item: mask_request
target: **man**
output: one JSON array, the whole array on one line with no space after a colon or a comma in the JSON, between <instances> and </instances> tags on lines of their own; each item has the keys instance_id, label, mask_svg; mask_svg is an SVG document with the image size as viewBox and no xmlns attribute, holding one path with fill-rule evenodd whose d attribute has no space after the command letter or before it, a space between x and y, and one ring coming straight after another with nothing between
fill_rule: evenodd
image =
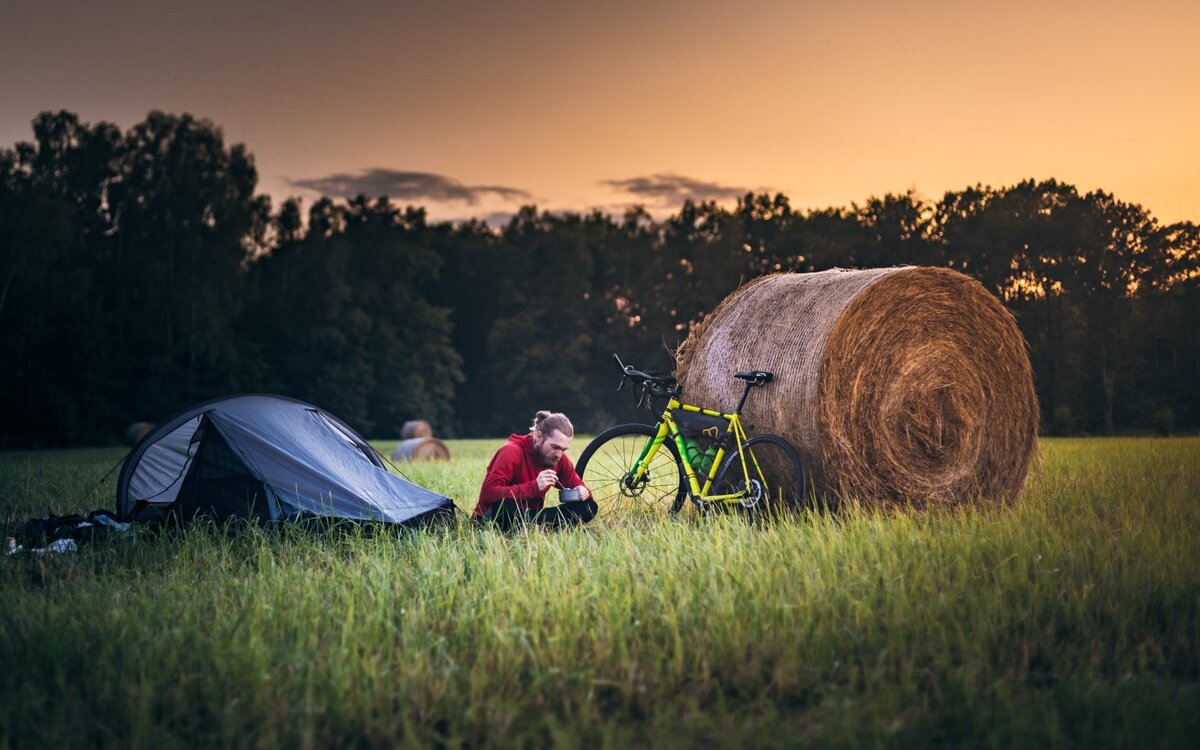
<instances>
[{"instance_id":1,"label":"man","mask_svg":"<svg viewBox=\"0 0 1200 750\"><path fill-rule=\"evenodd\" d=\"M590 521L597 513L597 505L575 470L573 463L564 453L569 449L574 432L572 424L564 414L539 410L527 435L512 434L489 462L477 504L472 514L474 518L495 523L506 530L526 522L552 528L560 528ZM583 499L544 509L544 497L551 487L579 488Z\"/></svg>"}]
</instances>

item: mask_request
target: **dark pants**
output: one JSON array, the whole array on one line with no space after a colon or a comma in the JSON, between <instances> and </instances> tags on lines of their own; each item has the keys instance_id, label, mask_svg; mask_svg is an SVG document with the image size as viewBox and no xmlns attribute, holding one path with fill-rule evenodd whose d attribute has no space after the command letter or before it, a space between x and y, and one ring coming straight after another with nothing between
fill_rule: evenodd
<instances>
[{"instance_id":1,"label":"dark pants","mask_svg":"<svg viewBox=\"0 0 1200 750\"><path fill-rule=\"evenodd\" d=\"M499 502L488 508L482 520L496 524L500 529L506 531L526 525L532 524L551 529L560 529L586 523L594 518L599 507L592 499L565 503L538 511L520 510L515 500L507 499Z\"/></svg>"}]
</instances>

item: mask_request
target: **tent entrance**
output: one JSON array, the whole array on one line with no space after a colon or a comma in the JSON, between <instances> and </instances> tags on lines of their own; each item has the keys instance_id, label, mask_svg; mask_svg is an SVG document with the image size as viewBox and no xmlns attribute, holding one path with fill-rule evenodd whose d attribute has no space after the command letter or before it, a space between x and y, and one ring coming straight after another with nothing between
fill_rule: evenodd
<instances>
[{"instance_id":1,"label":"tent entrance","mask_svg":"<svg viewBox=\"0 0 1200 750\"><path fill-rule=\"evenodd\" d=\"M252 475L243 461L232 449L210 419L205 415L193 437L199 444L191 465L180 489L172 510L181 520L189 521L200 515L220 523L232 518L247 518L259 521L271 519L270 506L265 488L261 480Z\"/></svg>"}]
</instances>

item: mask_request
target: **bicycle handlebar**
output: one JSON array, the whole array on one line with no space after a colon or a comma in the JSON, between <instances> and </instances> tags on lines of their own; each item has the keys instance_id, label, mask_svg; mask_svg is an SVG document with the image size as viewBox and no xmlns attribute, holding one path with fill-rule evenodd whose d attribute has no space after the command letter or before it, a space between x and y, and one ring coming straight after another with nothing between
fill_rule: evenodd
<instances>
[{"instance_id":1,"label":"bicycle handlebar","mask_svg":"<svg viewBox=\"0 0 1200 750\"><path fill-rule=\"evenodd\" d=\"M647 404L649 398L653 396L666 398L679 395L681 391L674 377L654 374L645 372L623 363L617 354L613 352L613 357L622 372L622 379L616 391L622 390L627 380L631 378L641 383L642 389L636 406L640 408Z\"/></svg>"}]
</instances>

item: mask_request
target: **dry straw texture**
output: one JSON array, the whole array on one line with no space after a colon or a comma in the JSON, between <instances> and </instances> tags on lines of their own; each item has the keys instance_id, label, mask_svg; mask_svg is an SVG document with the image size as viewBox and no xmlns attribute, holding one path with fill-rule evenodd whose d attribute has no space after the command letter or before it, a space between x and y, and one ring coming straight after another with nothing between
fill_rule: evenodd
<instances>
[{"instance_id":1,"label":"dry straw texture","mask_svg":"<svg viewBox=\"0 0 1200 750\"><path fill-rule=\"evenodd\" d=\"M752 394L743 413L753 431L779 433L793 443L817 488L835 495L890 506L948 506L980 498L1012 502L1021 492L1037 444L1038 408L1024 340L1011 314L975 280L948 269L903 267L883 269L775 275L755 280L730 295L679 348L677 369L687 402L730 408L735 406L743 384L731 378L735 370L759 368L775 372L776 381Z\"/></svg>"},{"instance_id":2,"label":"dry straw texture","mask_svg":"<svg viewBox=\"0 0 1200 750\"><path fill-rule=\"evenodd\" d=\"M147 422L134 422L127 429L124 436L124 442L131 446L135 445L147 434L154 428L155 424Z\"/></svg>"},{"instance_id":3,"label":"dry straw texture","mask_svg":"<svg viewBox=\"0 0 1200 750\"><path fill-rule=\"evenodd\" d=\"M405 440L415 438L429 438L433 437L433 431L430 423L424 420L410 420L403 423L401 433L401 438Z\"/></svg>"},{"instance_id":4,"label":"dry straw texture","mask_svg":"<svg viewBox=\"0 0 1200 750\"><path fill-rule=\"evenodd\" d=\"M392 460L399 461L424 461L435 460L446 461L450 460L450 452L448 448L441 440L430 437L418 437L400 441L396 446L391 455Z\"/></svg>"}]
</instances>

